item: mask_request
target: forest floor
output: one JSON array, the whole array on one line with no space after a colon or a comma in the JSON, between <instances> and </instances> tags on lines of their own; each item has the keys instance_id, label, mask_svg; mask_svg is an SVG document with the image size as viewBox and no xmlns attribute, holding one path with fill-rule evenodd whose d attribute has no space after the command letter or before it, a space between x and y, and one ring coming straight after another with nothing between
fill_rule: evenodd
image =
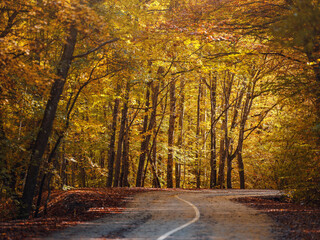
<instances>
[{"instance_id":1,"label":"forest floor","mask_svg":"<svg viewBox=\"0 0 320 240\"><path fill-rule=\"evenodd\" d=\"M118 213L124 211L125 207L125 203L131 200L134 194L156 190L155 189L141 188L103 188L99 189L91 188L86 189L80 189L65 191L54 191L51 195L50 200L48 204L47 215L43 217L43 208L41 208L40 217L26 220L6 220L0 222L0 239L27 239L45 236L52 232L71 226L102 217L108 214ZM273 227L273 229L281 239L320 239L320 208L300 205L292 203L276 198L254 197L247 197L245 198L237 198L236 201L244 204L270 216L276 223Z\"/></svg>"},{"instance_id":2,"label":"forest floor","mask_svg":"<svg viewBox=\"0 0 320 240\"><path fill-rule=\"evenodd\" d=\"M246 197L244 198L238 198L234 200L244 204L247 206L252 207L256 209L260 212L266 214L273 219L277 223L273 227L273 231L278 232L282 239L290 239L294 240L303 239L305 240L310 239L320 239L320 206L316 207L301 205L303 204L292 203L288 201L283 198Z\"/></svg>"}]
</instances>

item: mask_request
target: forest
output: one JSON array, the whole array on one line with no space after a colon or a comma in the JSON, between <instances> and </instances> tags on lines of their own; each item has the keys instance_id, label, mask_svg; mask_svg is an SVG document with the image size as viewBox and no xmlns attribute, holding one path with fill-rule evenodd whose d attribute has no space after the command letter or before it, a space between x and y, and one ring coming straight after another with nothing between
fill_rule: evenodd
<instances>
[{"instance_id":1,"label":"forest","mask_svg":"<svg viewBox=\"0 0 320 240\"><path fill-rule=\"evenodd\" d=\"M318 0L96 0L2 0L0 4L0 198L2 203L20 205L19 218L28 217L34 207L32 202L45 191L86 187L120 187L191 188L229 188L284 189L292 199L309 203L320 203L320 4Z\"/></svg>"}]
</instances>

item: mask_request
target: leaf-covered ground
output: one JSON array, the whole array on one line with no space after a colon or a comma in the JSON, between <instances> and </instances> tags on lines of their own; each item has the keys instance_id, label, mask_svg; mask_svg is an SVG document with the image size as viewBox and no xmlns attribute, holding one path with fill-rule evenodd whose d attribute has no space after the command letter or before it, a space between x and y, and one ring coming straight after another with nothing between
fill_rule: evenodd
<instances>
[{"instance_id":1,"label":"leaf-covered ground","mask_svg":"<svg viewBox=\"0 0 320 240\"><path fill-rule=\"evenodd\" d=\"M8 239L12 240L30 238L38 236L44 236L53 231L77 224L82 222L99 218L106 214L122 212L124 203L131 198L135 193L149 191L152 189L134 188L83 188L85 189L80 189L65 191L54 191L51 195L50 200L48 204L47 215L43 217L43 206L40 210L40 218L31 218L27 220L9 220L0 222L0 239Z\"/></svg>"},{"instance_id":2,"label":"leaf-covered ground","mask_svg":"<svg viewBox=\"0 0 320 240\"><path fill-rule=\"evenodd\" d=\"M53 231L77 224L86 221L101 217L106 214L121 212L125 202L132 198L133 195L140 192L151 191L151 189L141 188L102 188L100 189L91 188L64 191L54 191L51 196L48 206L47 216L43 216L43 207L40 218L31 218L27 220L9 220L0 222L0 239L21 239L30 238L38 236L44 236ZM241 198L236 200L267 214L274 219L279 224L273 229L281 234L281 239L320 239L320 208L302 206L277 199L257 198Z\"/></svg>"},{"instance_id":3,"label":"leaf-covered ground","mask_svg":"<svg viewBox=\"0 0 320 240\"><path fill-rule=\"evenodd\" d=\"M313 207L296 204L288 202L284 199L274 198L246 197L248 198L240 198L235 200L248 206L253 207L266 214L270 216L278 224L274 226L274 231L278 232L281 236L280 239L288 239L293 240L298 239L302 239L306 240L313 239L315 240L320 239L320 207Z\"/></svg>"}]
</instances>

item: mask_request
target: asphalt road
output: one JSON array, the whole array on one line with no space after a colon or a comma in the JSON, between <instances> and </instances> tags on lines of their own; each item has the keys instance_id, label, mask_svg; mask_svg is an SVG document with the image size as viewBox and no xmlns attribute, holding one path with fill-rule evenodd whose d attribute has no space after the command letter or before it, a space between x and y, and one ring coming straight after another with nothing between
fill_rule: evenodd
<instances>
[{"instance_id":1,"label":"asphalt road","mask_svg":"<svg viewBox=\"0 0 320 240\"><path fill-rule=\"evenodd\" d=\"M152 239L157 240L172 239L213 239L217 240L228 239L260 239L264 240L277 238L276 233L271 233L271 227L274 223L269 217L243 205L229 200L232 198L242 196L258 196L279 195L280 191L266 190L176 190L172 191L153 191L136 195L133 199L129 201L124 212L117 214L111 214L101 219L75 226L53 234L45 239L121 239L125 240L132 239L138 240Z\"/></svg>"}]
</instances>

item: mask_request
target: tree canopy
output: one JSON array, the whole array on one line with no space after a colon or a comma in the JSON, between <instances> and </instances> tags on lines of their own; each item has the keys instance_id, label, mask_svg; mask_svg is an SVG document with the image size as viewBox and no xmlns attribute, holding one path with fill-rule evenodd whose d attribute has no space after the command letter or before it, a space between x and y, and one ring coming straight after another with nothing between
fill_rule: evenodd
<instances>
[{"instance_id":1,"label":"tree canopy","mask_svg":"<svg viewBox=\"0 0 320 240\"><path fill-rule=\"evenodd\" d=\"M73 1L35 0L5 0L0 3L0 198L5 203L19 202L21 219L31 214L34 197L41 199L42 191L54 188L66 189L81 187L120 187L137 186L191 188L268 188L287 189L294 199L319 203L320 197L319 159L320 141L320 51L319 0L240 1L234 0L131 0L77 0Z\"/></svg>"}]
</instances>

